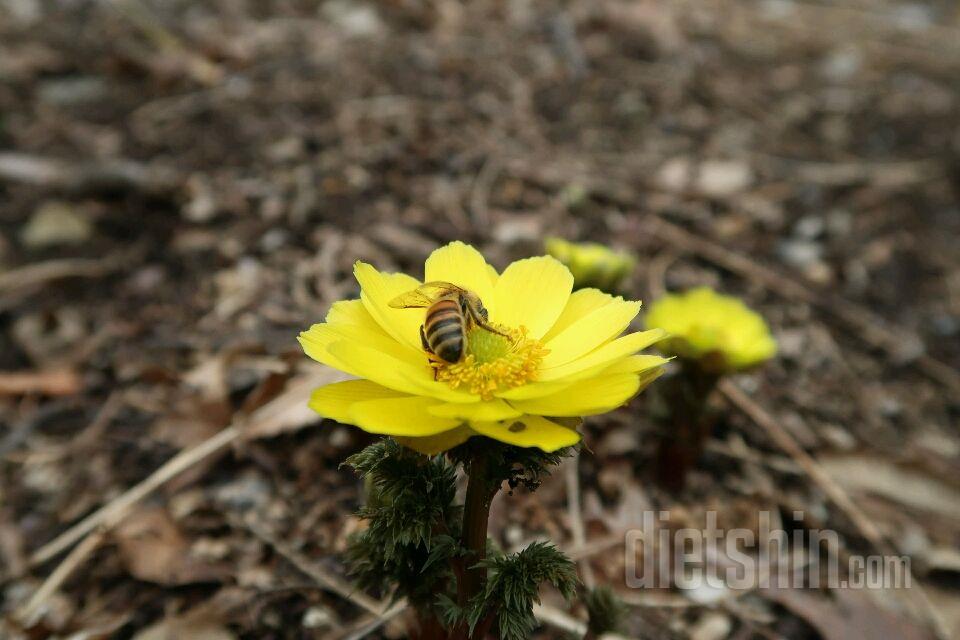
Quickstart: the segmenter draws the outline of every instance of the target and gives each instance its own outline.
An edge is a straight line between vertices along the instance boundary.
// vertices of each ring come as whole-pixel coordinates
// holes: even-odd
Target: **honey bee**
[[[424,350],[442,362],[454,364],[462,360],[466,352],[468,330],[475,326],[505,337],[510,337],[491,325],[488,319],[488,313],[477,294],[448,282],[434,280],[398,296],[388,303],[391,308],[427,308],[424,324],[420,328],[420,338]]]

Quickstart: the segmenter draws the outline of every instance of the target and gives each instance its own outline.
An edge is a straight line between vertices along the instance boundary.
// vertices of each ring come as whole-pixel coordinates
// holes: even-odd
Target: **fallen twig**
[[[534,604],[533,615],[542,623],[549,625],[576,636],[581,637],[587,633],[587,625],[581,621],[574,618],[556,608],[540,604]]]
[[[239,437],[241,430],[238,426],[230,426],[195,447],[186,450],[175,456],[144,480],[111,501],[32,554],[29,561],[30,566],[42,564],[62,552],[100,526],[109,529],[116,525],[125,517],[132,507],[168,481],[187,469],[228,446]]]
[[[4,293],[38,287],[55,280],[73,277],[95,278],[103,276],[118,269],[126,262],[125,257],[115,256],[109,256],[102,259],[67,259],[53,260],[30,264],[4,272],[0,274],[0,293]]]
[[[374,616],[367,615],[344,632],[334,637],[333,640],[360,640],[372,633],[406,610],[407,606],[406,602],[399,602],[382,615]]]
[[[129,159],[67,161],[20,153],[0,153],[0,181],[22,183],[41,188],[58,190],[70,193],[84,194],[125,191],[138,191],[154,195],[166,195],[176,190],[182,182],[174,170],[142,164]]]
[[[304,574],[326,589],[353,603],[368,612],[380,618],[384,617],[391,608],[391,603],[378,601],[359,591],[347,581],[340,577],[325,570],[305,556],[268,532],[250,517],[232,518],[276,551]]]
[[[41,564],[61,553],[98,527],[110,528],[122,520],[132,507],[177,475],[226,448],[246,435],[248,429],[260,433],[275,433],[281,430],[274,425],[292,419],[302,419],[300,412],[291,413],[291,407],[304,408],[313,388],[331,381],[331,373],[324,368],[317,372],[304,376],[287,391],[259,409],[250,416],[239,420],[198,445],[180,452],[142,481],[121,494],[32,554],[29,561],[30,566]]]
[[[764,430],[777,446],[784,450],[847,516],[858,530],[879,552],[889,555],[898,555],[896,548],[885,539],[882,533],[864,512],[855,504],[847,493],[779,423],[776,419],[729,380],[722,380],[719,384],[720,391],[730,402]],[[913,579],[911,569],[907,568],[913,588],[903,590],[913,608],[930,622],[942,640],[950,637],[949,631],[921,585]]]
[[[74,371],[67,369],[60,369],[47,371],[26,371],[0,372],[0,395],[8,395],[17,396],[31,394],[40,394],[50,396],[65,396],[77,394],[81,389],[81,380],[79,375]]]
[[[24,605],[16,613],[16,618],[22,623],[31,627],[40,613],[44,604],[103,541],[103,532],[97,532],[89,536],[73,549],[64,560],[47,578],[43,583]]]
[[[564,467],[569,523],[575,548],[586,548],[586,543],[585,529],[582,514],[580,495],[579,468],[580,450],[576,449],[570,458],[564,462]],[[588,558],[585,556],[580,559],[579,566],[584,585],[589,588],[593,588],[595,581],[593,572]]]

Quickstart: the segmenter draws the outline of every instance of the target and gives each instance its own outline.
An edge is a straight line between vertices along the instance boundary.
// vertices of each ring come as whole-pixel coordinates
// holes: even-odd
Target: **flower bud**
[[[646,318],[646,327],[664,329],[671,335],[657,346],[665,353],[689,361],[695,361],[703,371],[717,374],[738,371],[753,367],[773,357],[778,349],[766,321],[737,298],[719,294],[706,286],[683,293],[667,295],[652,304]]]
[[[592,287],[609,292],[616,291],[623,280],[632,271],[636,260],[629,254],[612,250],[611,248],[595,243],[573,243],[561,238],[553,237],[546,240],[545,245],[548,253],[568,267],[574,277],[574,286],[578,289]]]

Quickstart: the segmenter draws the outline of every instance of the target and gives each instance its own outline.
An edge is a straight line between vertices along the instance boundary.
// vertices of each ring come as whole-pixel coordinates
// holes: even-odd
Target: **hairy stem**
[[[482,590],[486,580],[486,568],[473,566],[485,559],[490,504],[498,487],[493,487],[489,473],[489,461],[482,452],[476,451],[472,457],[470,462],[467,491],[464,504],[462,537],[463,545],[470,553],[466,560],[467,567],[464,573],[464,578],[459,595],[462,606]]]
[[[703,370],[697,362],[682,362],[682,371],[665,382],[661,391],[665,397],[671,413],[672,431],[660,444],[657,463],[657,478],[663,487],[673,492],[680,492],[685,486],[688,472],[698,462],[711,427],[707,409],[709,397],[720,378],[719,374]]]
[[[416,636],[417,640],[447,640],[447,633],[439,621],[431,613],[417,612],[418,623],[419,627],[419,635]]]

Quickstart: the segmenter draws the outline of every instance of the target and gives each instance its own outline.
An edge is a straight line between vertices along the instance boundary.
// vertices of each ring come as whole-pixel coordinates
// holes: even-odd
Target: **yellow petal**
[[[509,401],[540,397],[557,393],[575,384],[575,381],[566,379],[547,382],[534,382],[518,387],[501,391],[495,392],[493,396]]]
[[[336,301],[331,306],[325,318],[325,322],[332,325],[350,325],[362,327],[374,332],[387,336],[388,335],[370,314],[360,299]]]
[[[394,437],[398,442],[425,455],[436,455],[461,444],[471,437],[478,434],[467,426],[465,425],[432,436],[420,437]]]
[[[308,406],[322,416],[344,423],[349,423],[349,409],[356,402],[375,399],[404,397],[399,393],[366,380],[350,380],[342,382],[328,384],[313,391]]]
[[[625,374],[624,373],[600,376],[585,380],[560,393],[539,398],[512,402],[514,407],[526,413],[555,416],[580,416],[593,415],[609,411],[625,403],[640,390],[640,377],[636,374]]]
[[[350,366],[329,353],[329,346],[333,343],[342,339],[337,333],[329,330],[327,324],[318,324],[313,326],[308,330],[300,333],[298,340],[306,355],[316,361],[341,371],[354,375],[358,375]]]
[[[356,342],[380,352],[387,356],[400,360],[414,366],[420,366],[426,363],[426,357],[422,351],[419,352],[395,340],[381,331],[372,331],[368,328],[356,325],[321,323],[313,326],[302,335],[305,340],[312,342],[312,346],[327,344],[342,340]],[[307,355],[313,356],[309,351]]]
[[[614,297],[594,288],[585,288],[572,293],[565,306],[563,311],[553,326],[542,338],[544,342],[550,341],[573,323],[589,313],[614,301],[622,301],[621,297]]]
[[[526,326],[531,337],[539,339],[551,328],[567,304],[573,285],[573,277],[567,268],[549,255],[521,260],[513,263],[500,275],[493,294],[495,302],[491,311],[491,319],[512,328]]]
[[[427,408],[438,401],[429,398],[410,396],[394,398],[385,398],[356,402],[350,406],[348,423],[353,424],[368,432],[386,435],[414,437],[431,436],[454,428],[462,424],[461,420],[436,417],[427,412]]]
[[[432,252],[425,264],[425,282],[436,281],[446,281],[472,291],[478,295],[488,310],[493,308],[493,293],[496,271],[491,272],[491,268],[480,253],[473,247],[462,242],[455,241]]]
[[[638,393],[644,390],[651,383],[665,373],[664,368],[656,368],[654,369],[647,370],[639,373],[639,384]]]
[[[431,406],[428,410],[432,415],[449,418],[483,421],[493,421],[519,417],[521,413],[502,400],[496,400],[470,404],[458,403],[448,403]]]
[[[598,367],[605,367],[615,360],[632,354],[651,345],[667,335],[665,331],[656,329],[633,333],[606,343],[584,356],[562,365],[543,369],[538,374],[537,381],[544,381],[556,380],[569,376],[575,376],[589,373]],[[667,361],[661,358],[663,362]]]
[[[364,331],[382,344],[386,340],[392,341],[397,348],[408,348],[388,335],[370,314],[360,299],[337,301],[331,306],[325,318],[325,323],[313,325],[309,330],[300,334],[299,340],[308,356],[335,368],[349,372],[347,365],[341,363],[325,352],[330,343],[342,339],[346,335],[354,336],[359,334],[349,331],[345,333],[342,329],[347,326],[356,331]],[[410,359],[406,354],[403,359]],[[392,351],[392,347],[386,350]]]
[[[623,332],[629,325],[631,321],[639,312],[640,302],[629,302],[615,301],[589,313],[573,323],[545,345],[550,351],[544,359],[542,367],[546,369],[565,364],[588,353]]]
[[[579,373],[555,380],[543,382],[538,381],[519,387],[495,393],[495,396],[513,404],[518,400],[528,400],[557,394],[577,384],[588,376],[607,375],[617,373],[640,373],[648,371],[655,371],[658,377],[663,371],[662,366],[672,359],[655,355],[634,355],[618,359],[612,363],[590,368]]]
[[[425,364],[419,366],[391,356],[375,349],[353,341],[341,340],[328,345],[327,352],[348,367],[348,372],[390,388],[414,395],[426,395],[443,401],[468,403],[480,401],[479,396],[452,389],[446,384],[432,380],[432,370]]]
[[[603,369],[602,374],[607,375],[617,373],[638,373],[656,369],[662,374],[662,366],[673,358],[665,358],[655,355],[638,354],[626,357]]]
[[[388,274],[380,273],[371,265],[357,261],[354,267],[355,276],[361,287],[361,299],[366,309],[387,334],[396,340],[416,349],[421,349],[419,330],[426,312],[422,309],[395,309],[388,306],[389,302],[401,294],[416,288],[421,284],[415,279],[403,273]]]
[[[562,426],[536,415],[526,415],[519,418],[493,422],[470,422],[471,428],[478,433],[507,444],[523,447],[537,447],[545,451],[550,452],[576,444],[580,439],[580,435],[575,431]]]

